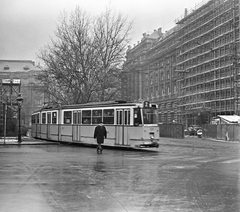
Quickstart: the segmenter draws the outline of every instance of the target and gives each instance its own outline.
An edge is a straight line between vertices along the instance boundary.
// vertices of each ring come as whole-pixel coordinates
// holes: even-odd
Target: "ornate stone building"
[[[3,105],[8,104],[7,110],[8,114],[7,115],[9,123],[16,119],[16,106],[14,110],[14,105],[16,105],[16,100],[18,93],[21,93],[23,98],[23,102],[21,116],[21,121],[24,126],[29,127],[31,118],[30,116],[33,111],[40,108],[43,104],[45,100],[44,99],[44,95],[40,92],[38,92],[35,78],[37,74],[41,71],[40,67],[36,66],[34,62],[29,60],[0,60],[0,79],[1,77],[0,86],[0,130],[0,134],[2,134],[4,122],[5,106]],[[1,83],[4,81],[6,83]],[[21,83],[14,83],[19,82]]]

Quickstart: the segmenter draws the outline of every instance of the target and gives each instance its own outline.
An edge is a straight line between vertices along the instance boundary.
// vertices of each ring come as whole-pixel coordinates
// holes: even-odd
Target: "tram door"
[[[73,141],[81,141],[81,124],[80,126],[81,122],[81,111],[73,111]]]
[[[117,117],[116,135],[116,144],[123,145],[128,145],[128,128],[130,124],[130,109],[117,109],[116,113]]]

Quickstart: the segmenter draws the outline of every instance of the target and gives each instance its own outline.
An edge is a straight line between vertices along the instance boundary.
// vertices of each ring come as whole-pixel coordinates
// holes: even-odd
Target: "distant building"
[[[42,107],[44,103],[44,94],[38,91],[37,90],[36,80],[35,77],[41,72],[41,68],[35,65],[34,61],[26,60],[0,60],[0,119],[0,131],[4,130],[3,129],[4,121],[4,111],[3,104],[8,104],[10,109],[16,102],[16,96],[20,93],[22,94],[23,100],[21,120],[24,126],[29,126],[31,118],[30,116],[32,112]],[[13,83],[6,84],[2,84],[3,79],[8,79],[12,81],[15,79],[20,79],[21,86]],[[16,118],[16,114],[15,117],[9,117],[12,118]]]

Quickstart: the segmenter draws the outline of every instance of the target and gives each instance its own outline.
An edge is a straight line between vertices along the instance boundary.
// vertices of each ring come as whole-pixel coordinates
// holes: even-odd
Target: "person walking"
[[[99,125],[95,127],[94,133],[94,137],[97,141],[98,146],[97,147],[97,151],[100,153],[102,153],[102,145],[100,144],[104,143],[104,137],[106,140],[107,136],[107,132],[105,127],[102,122],[100,123],[99,124]]]

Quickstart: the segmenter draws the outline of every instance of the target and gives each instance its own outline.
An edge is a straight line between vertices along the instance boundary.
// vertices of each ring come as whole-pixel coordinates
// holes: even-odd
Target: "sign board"
[[[2,79],[2,84],[12,84],[10,83],[15,84],[21,84],[21,80],[19,79]]]
[[[21,80],[19,79],[13,79],[12,82],[14,84],[21,84]]]
[[[2,83],[5,84],[10,84],[11,83],[11,79],[2,79]]]

